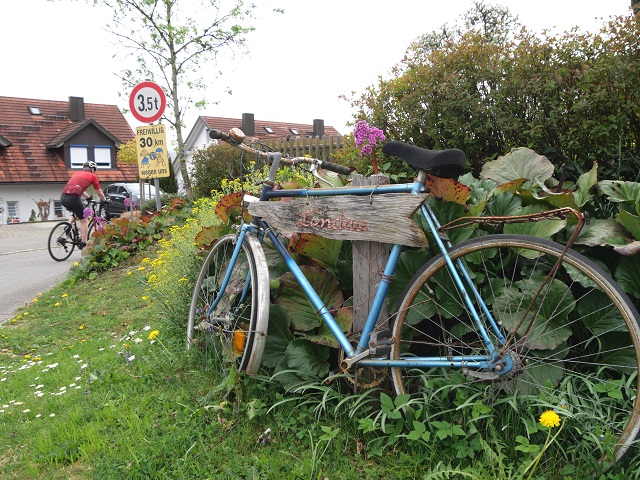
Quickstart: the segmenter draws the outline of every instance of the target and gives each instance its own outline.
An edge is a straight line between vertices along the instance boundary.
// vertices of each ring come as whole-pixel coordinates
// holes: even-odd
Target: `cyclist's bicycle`
[[[418,171],[415,181],[404,184],[283,190],[275,188],[275,174],[280,165],[308,165],[313,172],[320,168],[344,174],[350,169],[317,159],[284,157],[278,152],[265,152],[261,145],[249,142],[237,128],[226,134],[213,130],[210,135],[271,163],[269,178],[264,181],[260,198],[247,198],[246,206],[253,219],[240,225],[237,233],[221,237],[208,253],[195,285],[189,311],[187,334],[188,344],[213,345],[220,361],[254,375],[258,370],[266,343],[270,297],[268,266],[264,250],[277,251],[302,290],[342,349],[339,365],[343,372],[359,372],[366,368],[387,371],[396,394],[407,394],[407,403],[417,406],[446,393],[452,411],[473,408],[465,421],[482,435],[487,428],[503,436],[507,445],[546,409],[558,411],[565,424],[558,440],[565,450],[600,451],[603,458],[619,460],[634,443],[640,429],[639,377],[640,341],[639,314],[631,300],[605,271],[585,256],[571,249],[585,218],[576,210],[564,208],[531,216],[509,217],[465,217],[442,226],[428,200],[427,181],[431,176],[456,179],[466,168],[466,156],[459,150],[432,151],[399,142],[387,142],[382,152],[400,157]],[[317,231],[357,230],[359,211],[384,203],[416,204],[416,214],[437,254],[423,265],[408,284],[400,286],[400,299],[388,318],[377,321],[404,252],[417,245],[411,241],[390,244],[389,256],[363,330],[353,343],[336,322],[335,306],[326,306],[278,235],[288,220],[306,232],[315,225]],[[487,233],[486,226],[574,217],[576,226],[566,245],[543,238],[519,234]],[[473,236],[453,246],[450,231],[466,225]]]
[[[48,239],[48,250],[51,257],[57,261],[63,261],[70,257],[76,247],[80,248],[81,240],[81,235],[76,220],[75,215],[71,212],[69,221],[63,221],[56,224],[53,228]],[[92,198],[88,198],[84,209],[91,209],[88,222],[88,233],[87,238],[89,238],[96,227],[97,222],[97,218],[107,218],[108,208],[108,203],[101,203],[97,202]]]

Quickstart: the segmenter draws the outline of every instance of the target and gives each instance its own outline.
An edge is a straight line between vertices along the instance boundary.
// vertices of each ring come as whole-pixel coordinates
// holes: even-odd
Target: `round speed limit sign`
[[[130,96],[129,103],[130,110],[134,117],[138,120],[145,123],[151,123],[159,119],[162,115],[166,107],[166,97],[161,87],[153,82],[143,82],[135,86]]]

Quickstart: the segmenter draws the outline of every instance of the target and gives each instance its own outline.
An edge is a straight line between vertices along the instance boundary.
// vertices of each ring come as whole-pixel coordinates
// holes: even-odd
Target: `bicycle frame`
[[[232,269],[247,234],[256,234],[261,239],[266,235],[271,241],[307,297],[345,352],[344,367],[348,368],[356,362],[366,366],[387,367],[440,367],[481,370],[494,369],[500,374],[507,373],[513,366],[509,355],[501,355],[489,336],[489,328],[503,346],[507,342],[478,291],[471,280],[461,260],[452,261],[448,254],[449,241],[441,239],[438,231],[440,225],[432,209],[425,202],[420,205],[420,209],[454,280],[456,287],[460,292],[490,355],[438,357],[416,357],[393,360],[381,358],[369,358],[369,338],[374,329],[389,288],[389,282],[380,281],[358,344],[355,349],[335,319],[268,222],[259,217],[254,216],[251,222],[240,227],[237,242],[227,271],[220,287],[222,291],[226,289]],[[279,155],[275,153],[269,179],[264,182],[260,201],[282,198],[326,197],[351,195],[362,196],[375,196],[393,193],[418,194],[426,192],[425,183],[426,173],[420,172],[416,180],[411,183],[387,185],[309,189],[274,190],[273,179],[279,163]],[[403,249],[403,245],[393,244],[383,274],[384,278],[393,278]],[[208,314],[214,311],[221,295],[209,305]],[[486,326],[478,313],[478,307],[488,319]],[[500,368],[494,368],[500,363]]]

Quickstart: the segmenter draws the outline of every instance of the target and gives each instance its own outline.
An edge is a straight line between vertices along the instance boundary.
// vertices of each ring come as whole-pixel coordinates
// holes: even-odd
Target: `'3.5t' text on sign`
[[[158,125],[140,126],[136,128],[136,140],[139,174],[140,178],[145,179],[167,177],[170,175],[169,164],[169,158],[167,148],[165,125],[159,124]]]

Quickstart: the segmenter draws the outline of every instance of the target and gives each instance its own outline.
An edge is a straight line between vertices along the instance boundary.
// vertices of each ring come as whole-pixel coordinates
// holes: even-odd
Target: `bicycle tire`
[[[58,262],[63,261],[70,257],[76,246],[76,239],[74,238],[73,225],[66,221],[60,222],[54,226],[49,235],[48,242],[48,250],[51,257]]]
[[[491,408],[492,431],[506,435],[505,445],[512,445],[527,417],[535,422],[544,409],[557,411],[565,424],[558,441],[566,455],[589,449],[608,461],[621,459],[637,436],[640,429],[640,402],[638,372],[640,338],[639,315],[631,300],[607,273],[593,262],[575,251],[568,250],[545,295],[534,305],[542,307],[527,336],[523,325],[517,330],[518,323],[547,272],[562,253],[564,246],[549,240],[521,235],[489,235],[461,242],[449,252],[452,259],[463,261],[505,336],[519,331],[508,351],[516,367],[499,379],[490,380],[464,371],[440,368],[426,370],[391,368],[391,377],[397,394],[421,395],[425,399],[433,394],[437,375],[448,384],[456,376],[455,396],[470,399],[474,392],[480,394],[474,399]],[[393,329],[392,359],[410,356],[451,356],[487,353],[455,286],[441,254],[427,262],[416,274],[399,302]]]
[[[234,365],[239,371],[246,371],[250,376],[257,373],[261,362],[268,326],[269,300],[269,278],[265,255],[256,237],[247,235],[232,271],[229,284],[215,311],[207,318],[205,311],[218,294],[219,288],[236,245],[236,235],[228,235],[219,239],[208,254],[202,266],[193,291],[189,312],[187,331],[187,348],[195,345],[206,350],[212,350],[214,358],[224,366]],[[243,299],[237,296],[243,289],[248,279],[247,292]]]

